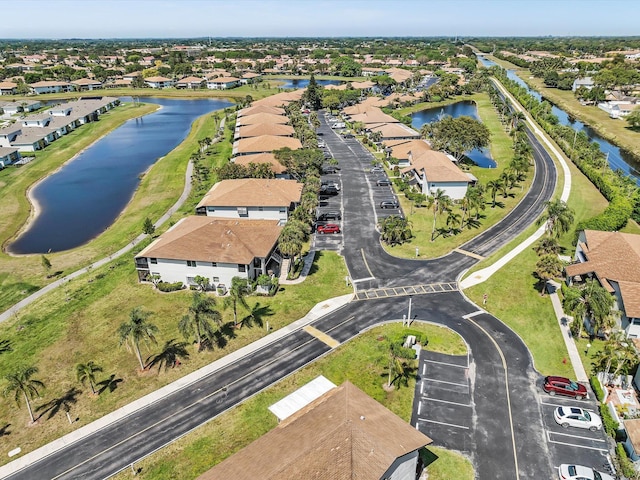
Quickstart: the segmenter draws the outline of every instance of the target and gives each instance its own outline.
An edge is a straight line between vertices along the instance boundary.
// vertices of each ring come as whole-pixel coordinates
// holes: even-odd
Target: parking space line
[[[462,365],[458,365],[445,362],[436,361],[434,360],[425,359],[422,361],[431,363],[444,365],[454,367],[466,369],[467,367],[468,369],[468,365],[464,366]]]
[[[468,404],[465,404],[457,402],[453,402],[434,398],[426,396],[423,396],[423,399],[426,400],[444,403],[460,406],[472,408],[472,405]]]
[[[603,452],[608,452],[608,450],[606,449],[594,447],[584,446],[570,443],[566,442],[560,442],[549,439],[549,443],[551,443],[568,446],[576,448],[580,448],[585,449],[598,451]]]
[[[570,408],[576,406],[575,404],[573,405],[566,405],[551,403],[540,401],[541,405],[556,407]],[[595,413],[598,413],[592,408],[587,408],[580,406],[578,406],[578,408],[582,408],[585,410],[591,411]],[[566,399],[568,400],[572,400],[574,399],[568,398]],[[575,400],[574,400],[576,402],[580,402]]]
[[[423,365],[423,369],[422,373],[423,377],[426,373],[426,365]]]
[[[421,421],[443,425],[462,429],[469,430],[469,427],[460,425],[453,424],[426,419],[421,418],[420,421]]]
[[[424,391],[424,382],[421,381],[421,383],[420,394],[423,395]]]
[[[419,402],[418,407],[418,415],[421,415],[421,412],[422,402]]]
[[[553,431],[547,429],[548,436],[553,435],[565,436],[573,438],[577,438],[592,441],[606,443],[606,439],[599,439],[588,437],[577,435],[570,434],[566,433],[553,432]]]
[[[443,383],[452,385],[463,386],[468,387],[468,384],[463,384],[459,383],[451,382],[440,380],[429,378],[425,378],[422,380],[426,380],[439,383]]]

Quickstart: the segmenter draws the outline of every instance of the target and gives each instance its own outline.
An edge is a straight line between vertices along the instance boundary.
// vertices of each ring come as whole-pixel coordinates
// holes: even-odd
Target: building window
[[[215,212],[215,207],[213,207],[209,206],[208,208],[207,206],[207,211],[210,212]]]
[[[213,277],[212,282],[217,284],[217,283],[221,282],[220,281],[219,277]]]
[[[157,258],[150,258],[150,263],[153,264],[157,264],[158,262],[157,263]]]
[[[280,208],[280,213],[285,213],[287,212],[287,208]]]
[[[258,209],[258,211],[262,211],[265,209],[261,206],[259,206]]]
[[[247,207],[237,207],[237,212],[239,216],[248,216],[248,211]]]
[[[238,271],[241,272],[246,272],[246,265],[240,264],[238,264]]]
[[[188,260],[187,262],[187,266],[190,267],[196,267],[197,265],[196,266],[196,261]]]
[[[217,267],[217,262],[212,262],[212,266],[211,264],[212,267]]]

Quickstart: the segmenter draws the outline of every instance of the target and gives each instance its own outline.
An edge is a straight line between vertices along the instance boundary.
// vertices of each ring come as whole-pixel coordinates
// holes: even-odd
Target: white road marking
[[[587,408],[577,405],[566,405],[550,403],[545,402],[541,401],[541,405],[556,407],[570,408],[571,407],[581,408],[588,411],[596,413],[593,409]]]
[[[468,368],[468,365],[464,366],[445,362],[441,362],[433,360],[425,359],[424,362],[428,362],[431,363],[444,365],[458,368],[462,368],[464,369]]]
[[[421,381],[421,385],[420,392],[421,396],[424,392],[424,383],[425,382]]]
[[[593,450],[603,452],[608,452],[608,450],[606,449],[594,447],[584,446],[576,444],[574,444],[566,442],[561,442],[548,439],[549,443],[551,443],[563,445],[572,447]]]
[[[423,377],[426,373],[426,366],[427,365],[423,364],[423,368],[422,373]]]
[[[468,388],[468,384],[466,384],[451,382],[429,378],[424,378],[424,380],[427,380],[433,382],[442,383],[459,386],[463,386]]]
[[[606,443],[606,439],[600,439],[588,437],[577,435],[572,434],[555,432],[548,430],[547,431],[547,432],[549,439],[551,435],[556,435],[587,440],[592,441]]]
[[[420,419],[421,421],[438,424],[462,429],[469,430],[469,427],[460,425],[453,424],[426,419]]]
[[[448,401],[434,398],[430,397],[423,397],[424,400],[426,400],[444,403],[460,406],[467,407],[471,407],[473,406],[469,404],[465,404],[457,402]]]
[[[422,403],[423,402],[419,401],[418,414],[419,416],[421,413],[421,409]]]
[[[462,318],[467,319],[468,319],[487,312],[483,310],[479,310],[469,314],[463,315]]]

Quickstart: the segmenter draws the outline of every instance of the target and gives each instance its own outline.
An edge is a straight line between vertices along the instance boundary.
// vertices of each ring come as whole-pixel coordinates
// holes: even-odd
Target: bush
[[[604,392],[602,389],[600,382],[597,377],[597,376],[594,375],[590,377],[590,383],[598,402],[602,402],[604,398]]]
[[[608,406],[605,404],[600,404],[599,408],[600,414],[602,419],[605,432],[613,438],[616,438],[616,433],[619,426],[617,422],[613,417],[610,412]]]
[[[632,461],[629,459],[622,443],[617,443],[615,449],[617,460],[617,464],[619,468],[620,472],[624,477],[631,478],[636,478],[636,472]]]
[[[157,289],[163,292],[171,292],[180,290],[184,287],[182,282],[176,282],[172,283],[164,282],[159,282],[157,285]]]

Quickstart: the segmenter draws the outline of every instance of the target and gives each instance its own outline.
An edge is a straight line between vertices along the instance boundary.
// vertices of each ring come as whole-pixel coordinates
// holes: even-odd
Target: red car
[[[327,224],[323,225],[319,225],[317,228],[317,233],[322,234],[327,234],[340,233],[340,229],[339,225],[335,224]]]
[[[573,397],[578,400],[580,400],[588,397],[588,393],[586,387],[578,383],[567,378],[555,376],[547,376],[544,381],[543,390],[550,395],[561,395]]]

